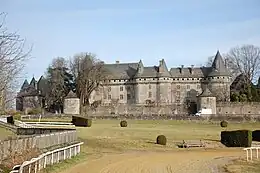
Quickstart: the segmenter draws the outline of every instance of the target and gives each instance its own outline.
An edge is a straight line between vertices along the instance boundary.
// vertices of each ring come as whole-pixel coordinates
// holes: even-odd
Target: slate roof
[[[75,93],[72,91],[70,91],[65,98],[78,98],[76,94],[77,93]]]
[[[214,96],[211,91],[210,91],[208,87],[207,86],[199,96],[200,97],[214,97]]]
[[[183,68],[179,67],[181,68],[172,68],[170,69],[170,73],[172,77],[196,77],[200,78],[198,77],[203,77],[207,76],[210,72],[211,71],[211,67],[203,67],[187,68]]]
[[[139,63],[120,63],[116,64],[104,64],[104,69],[108,76],[108,78],[113,79],[127,79],[132,78],[135,74],[137,70],[138,64]]]
[[[218,76],[230,76],[230,73],[226,67],[223,59],[219,51],[217,51],[217,55],[216,53],[214,60],[212,64],[212,70],[208,76],[213,76],[211,77]]]

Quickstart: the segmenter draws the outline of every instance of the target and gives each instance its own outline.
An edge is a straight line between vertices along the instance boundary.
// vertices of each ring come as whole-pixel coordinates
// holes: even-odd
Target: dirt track
[[[231,159],[243,155],[243,152],[237,150],[225,151],[204,151],[206,150],[200,151],[187,151],[165,152],[135,152],[120,154],[109,155],[105,155],[99,159],[91,160],[91,159],[86,162],[76,165],[70,169],[62,172],[63,173],[83,173],[87,172],[92,173],[184,173],[219,173],[218,168],[222,166],[227,163]]]

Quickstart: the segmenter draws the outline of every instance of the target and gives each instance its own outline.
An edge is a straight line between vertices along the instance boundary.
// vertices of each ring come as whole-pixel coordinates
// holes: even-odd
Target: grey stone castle
[[[211,67],[186,67],[182,66],[178,68],[172,68],[169,70],[164,59],[160,60],[158,66],[145,67],[141,60],[135,63],[119,63],[118,61],[114,64],[104,64],[105,68],[109,73],[108,79],[102,87],[97,91],[93,92],[91,100],[100,100],[103,105],[110,104],[115,101],[120,104],[152,104],[159,105],[164,104],[168,105],[177,104],[177,105],[184,104],[192,104],[196,106],[198,96],[207,88],[216,98],[218,102],[229,101],[230,95],[231,76],[219,51],[215,54],[215,57]]]
[[[184,105],[188,104],[191,108],[191,112],[196,112],[198,101],[197,96],[212,96],[216,97],[217,102],[229,102],[230,94],[231,76],[218,50],[211,67],[196,67],[192,66],[188,67],[180,66],[182,67],[168,69],[164,59],[160,60],[158,66],[145,67],[141,60],[135,63],[121,63],[118,61],[114,64],[104,64],[104,67],[107,73],[107,79],[100,88],[96,89],[91,95],[90,102],[99,101],[103,105],[120,104],[147,105],[147,104],[156,106],[159,105]],[[33,78],[29,84],[26,80],[17,96],[17,110],[24,110],[31,107],[44,107],[45,104],[44,95],[48,92],[47,81],[42,77],[37,81]],[[31,105],[33,99],[39,105]]]

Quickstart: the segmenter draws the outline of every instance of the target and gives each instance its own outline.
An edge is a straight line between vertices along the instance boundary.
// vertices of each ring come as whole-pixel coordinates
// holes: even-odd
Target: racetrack
[[[199,150],[187,150],[164,152],[129,152],[121,154],[112,154],[104,155],[98,159],[89,160],[80,164],[76,165],[69,169],[61,172],[64,173],[83,173],[87,172],[92,173],[184,173],[218,173],[220,172],[218,168],[222,167],[232,159],[237,158],[245,154],[238,149],[234,150],[221,149],[215,150]]]

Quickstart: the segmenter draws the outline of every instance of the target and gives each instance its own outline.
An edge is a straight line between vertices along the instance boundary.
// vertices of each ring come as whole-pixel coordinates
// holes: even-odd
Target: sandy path
[[[242,156],[243,152],[235,150],[237,151],[187,151],[165,152],[141,152],[129,153],[110,155],[106,155],[98,159],[92,160],[76,165],[70,169],[62,172],[63,173],[83,173],[87,172],[92,173],[183,173],[181,172],[190,173],[219,173],[217,168],[226,164],[228,160],[232,157],[237,157]]]

